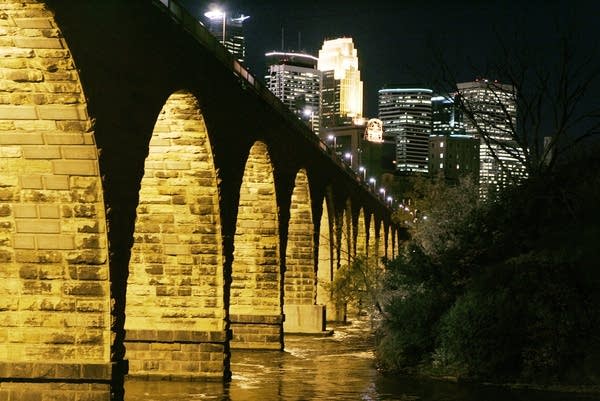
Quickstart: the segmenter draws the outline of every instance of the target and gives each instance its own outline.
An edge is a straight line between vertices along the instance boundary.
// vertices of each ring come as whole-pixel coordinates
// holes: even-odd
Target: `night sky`
[[[499,43],[524,45],[535,58],[538,63],[555,56],[560,30],[571,32],[579,55],[600,55],[598,44],[600,16],[600,0],[543,1],[539,0],[508,1],[490,0],[428,0],[348,1],[224,0],[220,3],[197,0],[182,0],[193,15],[199,16],[213,4],[229,12],[246,14],[252,16],[246,23],[247,65],[254,75],[262,78],[265,73],[264,52],[281,49],[281,31],[284,27],[284,50],[303,50],[317,56],[324,39],[351,36],[357,49],[365,97],[365,116],[372,117],[377,115],[377,91],[386,85],[401,84],[427,84],[435,73],[439,53],[459,81],[469,81],[484,74],[487,63],[499,62]],[[301,41],[298,47],[298,33]]]

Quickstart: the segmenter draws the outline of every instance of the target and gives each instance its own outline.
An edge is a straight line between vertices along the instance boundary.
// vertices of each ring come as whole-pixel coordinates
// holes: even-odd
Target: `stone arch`
[[[273,169],[267,146],[262,142],[255,142],[249,152],[240,189],[239,205],[237,216],[232,267],[232,279],[229,306],[231,326],[233,333],[232,348],[283,349],[282,326],[283,322],[281,298],[281,277],[279,249],[278,214]]]
[[[354,243],[354,256],[362,255],[366,255],[367,251],[367,237],[365,219],[365,215],[364,208],[360,208],[357,219],[355,228]]]
[[[367,238],[366,241],[367,242],[366,253],[369,258],[378,258],[378,250],[377,245],[378,247],[375,229],[375,217],[372,213],[369,217],[368,222]]]
[[[352,234],[353,233],[352,226],[352,208],[350,200],[347,200],[345,207],[340,210],[339,215],[339,221],[336,232],[337,246],[337,266],[336,270],[340,267],[351,263],[352,254],[354,246],[353,247]]]
[[[377,257],[380,261],[382,258],[387,259],[387,254],[386,250],[385,237],[383,225],[383,223],[380,219],[380,221],[376,222],[376,238],[377,246],[376,244],[377,253]]]
[[[92,120],[88,115],[86,99],[74,61],[52,13],[42,3],[7,0],[2,5],[2,30],[0,104],[0,300],[2,315],[0,330],[5,340],[0,343],[0,369],[4,378],[23,388],[24,384],[17,381],[33,381],[41,374],[38,365],[42,360],[52,373],[52,380],[76,380],[83,383],[109,380],[111,373],[110,360],[111,342],[110,289],[105,208]],[[29,383],[28,394],[33,397],[42,385]],[[14,386],[7,382],[2,391],[10,397]],[[78,385],[64,387],[64,395],[77,390]],[[94,373],[88,370],[87,365],[95,365]],[[105,393],[109,387],[100,386]]]
[[[318,242],[317,273],[317,304],[327,305],[330,301],[329,291],[324,287],[333,280],[334,271],[338,268],[333,255],[337,254],[335,243],[334,227],[335,227],[334,221],[329,217],[335,215],[330,211],[331,201],[328,202],[329,198],[325,196],[322,203],[322,212],[320,221]]]
[[[141,181],[129,271],[126,307],[126,349],[130,375],[185,377],[222,377],[224,373],[224,346],[213,347],[209,342],[225,342],[225,312],[223,294],[224,287],[221,232],[217,178],[210,142],[197,99],[189,92],[179,91],[169,97],[159,114],[149,144],[149,152],[144,165],[144,175]],[[205,369],[206,363],[195,356],[202,352],[212,353],[212,369]],[[166,353],[162,343],[167,340],[173,344]]]
[[[394,259],[395,255],[393,253],[391,244],[392,242],[391,234],[392,230],[390,226],[386,224],[384,227],[385,250],[385,257],[388,259]]]
[[[316,306],[317,290],[317,264],[315,260],[314,233],[314,226],[312,212],[312,205],[309,184],[305,169],[300,169],[296,175],[293,192],[291,197],[286,250],[286,269],[284,273],[284,312],[285,316],[284,329],[285,333],[297,333],[320,332],[324,330],[324,306]]]

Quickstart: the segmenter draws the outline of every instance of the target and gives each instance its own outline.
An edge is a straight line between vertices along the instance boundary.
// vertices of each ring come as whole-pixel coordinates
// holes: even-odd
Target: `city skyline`
[[[528,45],[543,54],[552,55],[559,37],[557,25],[568,31],[572,30],[580,52],[593,47],[598,42],[594,30],[594,17],[600,10],[600,4],[590,1],[567,2],[563,0],[546,2],[535,0],[523,5],[505,1],[483,2],[464,0],[449,3],[435,0],[390,4],[386,2],[344,2],[336,1],[324,3],[308,2],[289,2],[281,3],[269,0],[258,2],[234,0],[217,3],[182,0],[193,15],[198,15],[215,6],[252,16],[245,28],[247,41],[246,64],[255,76],[263,77],[267,69],[264,53],[273,50],[302,51],[316,56],[324,40],[345,36],[352,37],[359,54],[359,66],[364,84],[364,117],[377,116],[377,91],[387,85],[410,84],[427,84],[437,72],[434,63],[440,52],[449,68],[456,73],[455,82],[469,81],[486,74],[486,64],[493,61],[498,52],[500,38],[508,43],[514,38],[525,38]]]

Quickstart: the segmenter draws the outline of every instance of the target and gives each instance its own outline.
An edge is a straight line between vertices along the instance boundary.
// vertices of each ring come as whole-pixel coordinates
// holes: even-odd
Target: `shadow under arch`
[[[0,378],[3,398],[12,399],[27,397],[40,400],[46,394],[60,391],[62,397],[74,399],[93,385],[99,398],[108,398],[112,370],[111,298],[106,215],[93,122],[88,113],[88,106],[75,62],[54,16],[43,2],[6,0],[2,4],[2,106],[0,112],[0,253],[2,318],[0,324],[5,340],[0,343]]]
[[[273,167],[266,143],[257,141],[250,148],[241,184],[235,232],[229,310],[229,315],[233,337],[231,343],[231,348],[260,349],[283,349],[282,277],[280,267],[278,213]]]
[[[180,378],[184,379],[207,378],[220,379],[229,375],[229,358],[225,322],[223,260],[218,187],[211,146],[202,114],[196,97],[187,91],[177,91],[168,98],[158,116],[149,144],[149,152],[144,164],[144,174],[141,182],[127,287],[126,310],[126,357],[129,361],[129,372],[131,376]]]
[[[287,233],[287,243],[285,253],[285,259],[286,269],[284,273],[284,313],[285,317],[284,328],[285,333],[319,333],[325,331],[325,305],[317,305],[317,264],[315,260],[314,234],[315,230],[313,219],[311,196],[307,174],[305,169],[300,169],[296,175],[290,205],[290,215]]]
[[[343,320],[336,317],[336,309],[334,304],[331,299],[330,290],[328,286],[333,281],[334,273],[338,269],[337,258],[337,249],[335,237],[335,214],[331,192],[331,187],[328,187],[323,198],[319,228],[317,252],[317,305],[326,305],[326,320]]]

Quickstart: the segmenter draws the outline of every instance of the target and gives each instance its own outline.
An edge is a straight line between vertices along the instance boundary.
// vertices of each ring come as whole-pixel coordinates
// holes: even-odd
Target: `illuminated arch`
[[[172,351],[170,357],[160,357],[161,351],[152,353],[153,345],[167,338],[176,343],[193,338],[222,338],[225,327],[225,312],[223,294],[223,268],[217,176],[213,162],[212,151],[204,121],[196,98],[188,92],[181,91],[173,94],[168,98],[158,117],[151,137],[139,194],[139,201],[129,271],[126,308],[126,342],[136,342],[127,345],[130,375],[161,375],[210,376],[209,372],[200,372],[195,363],[174,366],[170,360],[200,361],[185,358],[181,350]],[[151,344],[148,349],[137,346],[139,342]],[[219,378],[223,375],[222,369],[212,374]],[[200,341],[187,348],[195,346],[200,353]]]
[[[309,185],[305,170],[301,169],[296,175],[294,188],[291,199],[286,252],[286,270],[284,274],[284,305],[300,305],[313,304],[316,299],[316,280],[314,254],[314,232]]]
[[[335,244],[334,227],[334,221],[329,217],[333,214],[329,212],[329,205],[328,198],[324,197],[322,205],[322,212],[320,222],[319,234],[318,255],[317,282],[317,304],[327,305],[330,301],[329,292],[325,286],[333,280],[334,269],[337,269],[334,256],[337,252]]]
[[[366,241],[367,245],[366,253],[369,258],[378,258],[378,245],[376,237],[375,226],[375,217],[372,213],[369,217],[368,224],[367,237]]]
[[[351,263],[352,251],[354,247],[352,239],[353,238],[351,204],[350,200],[347,200],[345,208],[341,209],[339,213],[339,221],[336,234],[337,242],[337,268]]]
[[[366,229],[364,208],[361,208],[359,212],[356,224],[354,240],[354,256],[366,255],[367,251],[367,238]]]
[[[0,292],[2,314],[0,332],[12,334],[12,341],[0,341],[0,363],[3,380],[28,380],[51,371],[53,380],[61,381],[73,377],[72,371],[77,372],[77,379],[86,382],[92,379],[86,372],[89,365],[96,366],[95,372],[110,372],[111,331],[109,266],[105,209],[93,124],[88,114],[86,99],[74,61],[53,15],[43,3],[5,0],[2,5],[2,66],[0,118],[0,269],[2,273]],[[31,389],[42,384],[20,383],[21,387]],[[36,364],[41,361],[47,365],[40,374]],[[9,389],[3,392],[8,398],[12,397]]]
[[[241,185],[235,235],[230,298],[230,317],[233,334],[232,348],[272,348],[279,349],[283,348],[282,331],[281,277],[280,265],[277,205],[272,164],[266,144],[257,141],[250,150],[246,164]]]
[[[384,222],[380,221],[376,224],[376,239],[377,243],[376,247],[377,251],[377,258],[381,260],[383,258],[387,259],[387,254],[386,250],[385,237],[383,223]]]

